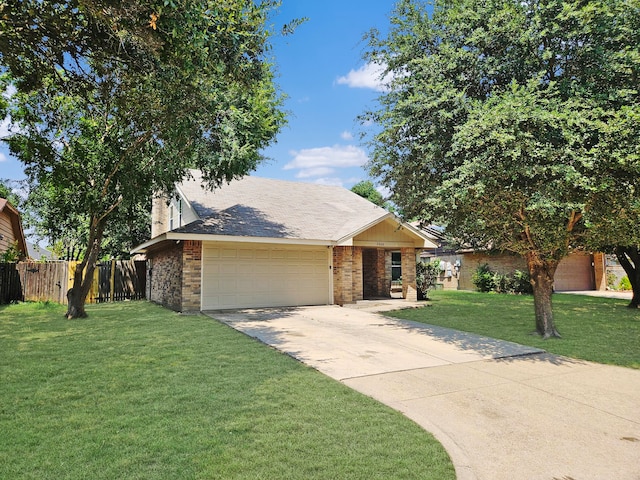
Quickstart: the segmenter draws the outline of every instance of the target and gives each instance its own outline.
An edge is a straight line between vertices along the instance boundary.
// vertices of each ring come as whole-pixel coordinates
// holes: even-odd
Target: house
[[[25,258],[28,251],[19,213],[17,209],[9,202],[5,198],[0,198],[0,254],[6,252],[11,246],[15,244],[19,252],[21,252],[21,259]]]
[[[395,275],[402,275],[402,297],[408,300],[416,300],[415,267],[418,253],[426,248],[434,248],[435,244],[419,230],[402,222],[394,215],[352,192],[340,187],[268,179],[248,176],[231,182],[213,191],[204,190],[200,172],[191,171],[192,178],[177,185],[173,199],[155,198],[152,209],[152,239],[134,249],[134,253],[145,253],[148,260],[148,299],[178,311],[190,311],[258,307],[311,305],[352,303],[365,298],[389,297],[392,277],[392,257],[400,261],[393,269]]]
[[[438,230],[430,226],[422,229],[434,242],[439,244],[436,249],[422,252],[420,256],[421,261],[427,262],[435,260],[439,260],[441,267],[441,273],[438,280],[439,288],[458,290],[476,290],[471,277],[480,265],[487,264],[494,271],[501,274],[511,274],[516,270],[527,271],[526,261],[522,256],[507,252],[480,251],[468,248],[452,249],[448,246]],[[577,249],[562,259],[558,265],[554,278],[554,290],[562,291],[606,290],[607,286],[606,274],[607,270],[607,262],[604,254],[599,252],[589,252]]]

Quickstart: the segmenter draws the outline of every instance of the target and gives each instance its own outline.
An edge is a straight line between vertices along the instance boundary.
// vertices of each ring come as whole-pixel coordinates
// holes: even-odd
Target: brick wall
[[[401,248],[401,255],[402,283],[403,291],[403,298],[409,301],[417,301],[416,274],[416,248]]]
[[[341,246],[333,248],[333,275],[334,303],[341,305],[348,303],[352,303],[363,299],[363,277],[362,273],[363,257],[363,252],[361,247]]]
[[[148,254],[148,257],[151,261],[151,271],[148,279],[149,287],[149,299],[173,310],[182,311],[182,244],[174,245],[160,251]]]
[[[185,241],[182,253],[182,261],[183,265],[182,276],[182,311],[201,311],[201,277],[202,255],[202,241]]]
[[[379,296],[378,290],[378,253],[377,249],[364,249],[362,253],[363,273],[363,296],[367,298]]]
[[[372,248],[365,248],[363,251],[363,292],[364,298],[377,297],[390,297],[390,280],[391,260],[389,255],[389,265],[387,269],[386,262],[387,252],[381,248],[374,249]]]
[[[353,247],[352,262],[352,283],[351,287],[352,293],[352,301],[355,302],[363,299],[363,247]]]
[[[472,281],[472,275],[481,264],[488,263],[493,271],[502,274],[506,274],[513,273],[515,270],[528,271],[525,259],[518,255],[511,255],[506,253],[493,255],[478,253],[465,253],[462,258],[459,279],[459,290],[477,290]]]
[[[352,247],[344,246],[338,246],[333,248],[333,277],[334,303],[340,305],[347,303],[353,303],[352,290],[352,263],[353,251]]]

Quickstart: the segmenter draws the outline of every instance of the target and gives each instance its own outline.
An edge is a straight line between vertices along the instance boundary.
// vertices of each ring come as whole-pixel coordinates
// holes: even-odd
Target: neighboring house
[[[28,252],[19,212],[14,206],[5,199],[0,198],[0,254],[6,252],[12,244],[16,243],[18,251],[22,252],[22,258],[26,257]]]
[[[175,197],[170,201],[160,198],[154,200],[152,211],[152,239],[136,248],[133,253],[146,253],[149,268],[148,299],[179,311],[191,311],[272,306],[288,306],[353,303],[361,299],[390,296],[392,273],[392,258],[400,257],[403,298],[416,300],[415,269],[417,254],[425,248],[436,247],[422,231],[401,222],[396,216],[352,192],[340,187],[249,177],[233,181],[213,191],[203,190],[200,172],[192,171],[193,178],[177,185]],[[397,264],[393,274],[398,275]]]
[[[512,274],[515,270],[528,271],[525,259],[521,256],[504,252],[482,252],[475,250],[453,250],[440,247],[438,249],[420,254],[422,261],[439,260],[441,267],[441,274],[438,281],[442,289],[467,290],[476,290],[472,278],[473,274],[480,265],[487,264],[493,271],[503,274]],[[554,278],[554,290],[561,291],[606,290],[606,260],[604,254],[597,252],[574,251],[559,262]]]
[[[53,253],[49,250],[37,244],[32,243],[28,241],[26,243],[27,246],[28,256],[31,260],[40,261],[52,260],[54,258]]]

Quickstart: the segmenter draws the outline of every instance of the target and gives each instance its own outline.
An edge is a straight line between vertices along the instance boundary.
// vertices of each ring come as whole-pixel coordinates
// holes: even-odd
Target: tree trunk
[[[559,333],[555,327],[553,318],[552,301],[554,275],[558,264],[558,260],[544,260],[535,252],[527,252],[526,259],[533,289],[536,325],[536,331],[545,339],[552,337],[560,337]]]
[[[640,250],[638,246],[628,246],[624,247],[615,247],[615,254],[620,264],[623,268],[631,284],[633,292],[633,296],[631,301],[628,306],[630,308],[640,308]]]
[[[83,260],[76,268],[74,275],[73,287],[67,292],[68,308],[65,316],[67,319],[86,318],[87,314],[85,310],[86,299],[91,289],[94,273],[99,256],[104,227],[99,221],[92,221],[90,230],[88,247]]]

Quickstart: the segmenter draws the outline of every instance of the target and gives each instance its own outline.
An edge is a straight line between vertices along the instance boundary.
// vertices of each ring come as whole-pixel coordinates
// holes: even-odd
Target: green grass
[[[430,293],[431,305],[423,308],[402,310],[389,313],[390,316],[446,327],[541,348],[551,353],[591,361],[640,369],[640,310],[625,308],[629,300],[603,298],[578,295],[557,294],[553,296],[554,320],[562,338],[544,340],[535,334],[535,320],[532,296],[524,296],[456,291],[436,291]]]
[[[0,307],[0,478],[7,479],[336,479],[452,479],[456,477],[447,453],[433,437],[400,414],[205,316],[182,316],[145,302],[88,306],[89,319],[66,321],[63,307],[50,304],[23,304]]]

